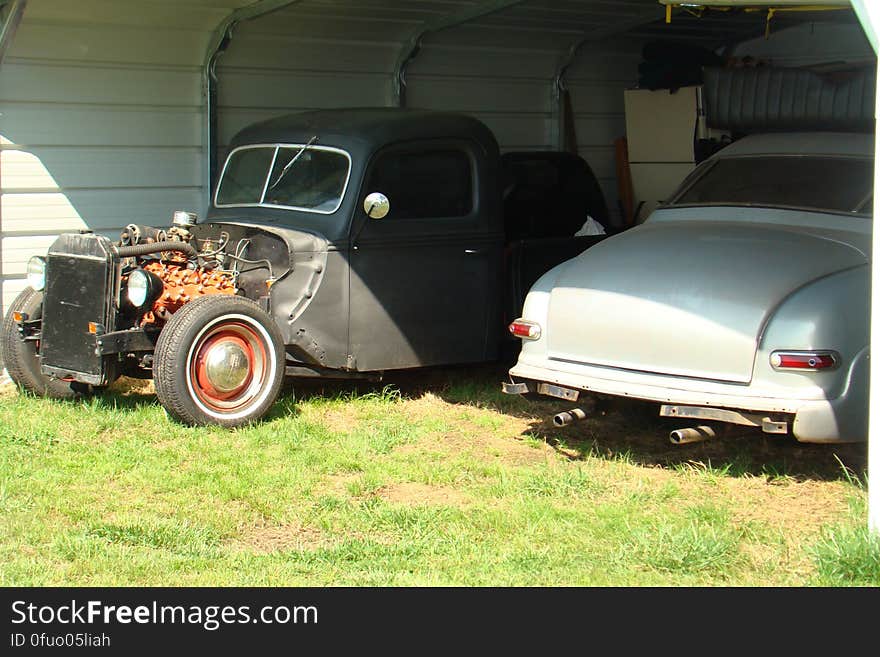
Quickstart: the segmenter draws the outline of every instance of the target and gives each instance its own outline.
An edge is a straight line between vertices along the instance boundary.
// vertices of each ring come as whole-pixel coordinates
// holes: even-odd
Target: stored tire
[[[2,324],[2,357],[10,377],[21,389],[39,396],[61,399],[70,399],[91,393],[92,389],[90,385],[56,379],[42,375],[38,353],[38,343],[33,341],[24,341],[20,339],[18,328],[12,316],[14,312],[22,312],[32,320],[41,319],[43,293],[27,286],[13,302]]]
[[[185,305],[173,315],[161,332],[155,348],[153,374],[158,399],[172,417],[191,425],[241,426],[259,420],[275,402],[283,381],[285,361],[283,339],[273,319],[255,303],[245,298],[226,295],[213,295],[199,298]]]

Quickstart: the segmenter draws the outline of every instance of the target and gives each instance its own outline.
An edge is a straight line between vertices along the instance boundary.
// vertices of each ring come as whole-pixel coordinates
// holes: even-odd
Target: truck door
[[[429,140],[391,146],[376,154],[368,167],[352,227],[350,298],[350,364],[355,370],[368,371],[483,361],[495,358],[501,329],[499,300],[502,234],[490,232],[490,214],[498,210],[480,173],[487,170],[486,155],[465,140]],[[369,218],[362,205],[366,196],[373,192],[383,193],[390,202],[390,212],[382,219]]]

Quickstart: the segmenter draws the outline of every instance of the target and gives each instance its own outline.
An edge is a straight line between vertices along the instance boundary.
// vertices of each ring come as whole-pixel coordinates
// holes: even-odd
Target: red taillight
[[[517,319],[509,325],[509,330],[511,334],[522,339],[535,340],[539,339],[541,335],[541,328],[537,323],[521,319]]]
[[[838,358],[835,353],[826,351],[820,352],[775,352],[771,354],[770,361],[771,365],[777,369],[785,369],[813,371],[832,369],[838,364]]]

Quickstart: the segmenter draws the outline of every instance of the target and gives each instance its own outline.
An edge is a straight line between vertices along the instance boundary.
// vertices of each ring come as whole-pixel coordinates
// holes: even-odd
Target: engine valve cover
[[[145,326],[166,320],[183,305],[198,297],[211,294],[226,294],[233,295],[237,292],[232,275],[221,271],[192,270],[177,264],[156,261],[144,265],[143,269],[159,277],[164,282],[164,290],[155,303],[151,311],[146,313],[140,324]]]

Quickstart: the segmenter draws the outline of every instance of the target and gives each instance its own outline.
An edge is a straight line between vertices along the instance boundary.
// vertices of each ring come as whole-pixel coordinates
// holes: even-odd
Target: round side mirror
[[[390,212],[390,203],[388,198],[384,194],[377,192],[369,194],[364,201],[364,211],[371,219],[382,219]]]

